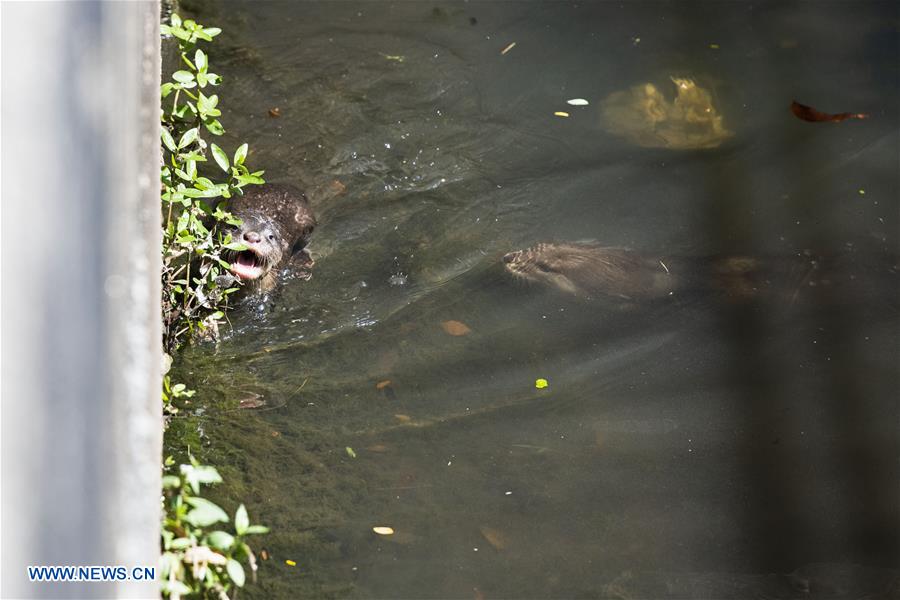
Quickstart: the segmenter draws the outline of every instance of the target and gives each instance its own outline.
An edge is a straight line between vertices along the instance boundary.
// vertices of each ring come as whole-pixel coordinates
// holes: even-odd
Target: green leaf
[[[266,182],[262,178],[249,175],[243,175],[235,177],[240,184],[261,184]]]
[[[166,475],[162,477],[162,485],[163,489],[167,489],[180,487],[181,482],[179,477],[172,475]]]
[[[164,596],[170,596],[175,595],[183,597],[189,597],[193,592],[193,590],[181,581],[174,579],[163,579],[160,583],[161,590]]]
[[[250,534],[264,534],[269,532],[269,528],[265,526],[259,525],[252,525],[247,528],[245,533],[249,535]]]
[[[187,31],[180,27],[170,27],[169,32],[176,37],[180,39],[188,42],[191,36]]]
[[[227,571],[232,581],[239,587],[243,587],[245,580],[245,574],[242,565],[237,561],[233,559],[229,559],[226,565]]]
[[[180,140],[178,144],[178,149],[183,148],[195,141],[196,141],[199,136],[199,129],[195,127],[191,129],[184,133]]]
[[[182,23],[182,20],[179,14],[173,12],[170,17],[170,22],[173,27],[181,27]]]
[[[214,37],[220,34],[222,30],[220,28],[216,27],[211,27],[207,28],[203,28],[203,32],[212,37]]]
[[[207,121],[204,121],[204,124],[209,131],[215,135],[222,135],[225,131],[223,127],[219,121],[215,119]]]
[[[216,504],[204,498],[198,497],[186,498],[186,502],[194,508],[185,515],[185,520],[196,527],[206,527],[218,522],[228,522],[228,515]]]
[[[168,82],[161,85],[161,97],[166,98],[176,86],[170,82]]]
[[[183,70],[179,70],[172,74],[172,78],[180,83],[185,84],[189,83],[194,81],[194,74],[189,71]]]
[[[206,484],[218,483],[222,481],[221,477],[215,468],[210,466],[196,465],[190,465],[182,464],[180,467],[180,472],[191,487],[196,495],[199,493],[199,487],[201,483]],[[179,226],[179,230],[183,229],[183,226]]]
[[[191,539],[185,537],[181,537],[173,540],[170,545],[170,548],[174,550],[182,550],[191,547],[193,544]]]
[[[197,49],[194,59],[194,64],[200,73],[205,73],[207,69],[208,63],[208,59],[205,53],[201,50]]]
[[[201,39],[205,41],[212,41],[212,37],[207,34],[203,31],[202,30],[198,30],[194,32],[194,34],[198,39]]]
[[[224,151],[220,147],[211,142],[210,147],[213,157],[217,163],[223,171],[228,172],[229,170],[229,165],[228,158]]]
[[[244,143],[235,151],[233,159],[233,163],[236,165],[242,165],[247,155],[248,151],[248,144]]]
[[[164,144],[170,151],[175,152],[177,148],[170,132],[164,127],[161,130],[161,134],[162,140]]]
[[[238,535],[243,535],[249,526],[249,519],[247,511],[243,503],[241,504],[236,511],[234,520],[235,530]]]
[[[219,85],[221,82],[221,78],[218,74],[207,72],[206,74],[206,78],[211,85]]]
[[[197,81],[200,87],[203,88],[207,86],[208,80],[207,76],[205,72],[199,72],[197,75]]]
[[[232,546],[235,538],[225,531],[212,531],[207,538],[209,545],[217,549],[225,551],[229,550]]]

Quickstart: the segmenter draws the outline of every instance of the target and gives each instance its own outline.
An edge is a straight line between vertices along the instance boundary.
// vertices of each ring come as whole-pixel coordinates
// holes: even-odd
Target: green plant
[[[216,334],[230,295],[239,282],[227,272],[230,266],[223,258],[225,250],[244,250],[244,245],[234,242],[224,225],[241,225],[222,205],[222,201],[242,192],[244,186],[264,183],[261,171],[250,172],[245,162],[249,149],[246,143],[240,145],[230,157],[219,146],[204,139],[204,131],[217,137],[223,134],[217,95],[203,93],[222,82],[220,76],[210,71],[207,54],[196,44],[210,41],[222,31],[171,15],[169,25],[162,25],[161,32],[178,40],[179,61],[188,68],[173,72],[171,80],[161,85],[163,162],[161,169],[161,195],[163,215],[162,274],[163,347],[170,367],[171,353],[190,335]],[[246,577],[242,561],[248,564],[255,578],[256,560],[244,537],[269,531],[263,526],[251,525],[243,503],[234,513],[234,533],[210,527],[230,520],[220,507],[201,496],[200,485],[222,482],[215,468],[200,464],[191,456],[190,463],[180,465],[178,474],[163,475],[164,513],[162,532],[162,590],[164,597],[226,598],[231,588],[244,586]],[[196,392],[164,375],[162,394],[164,414],[175,415],[178,411],[173,400],[191,398]],[[206,173],[205,164],[209,154],[223,174]],[[173,466],[168,458],[165,467]]]
[[[229,233],[221,225],[241,225],[224,208],[221,201],[241,192],[244,186],[264,183],[261,171],[251,172],[244,163],[250,147],[244,142],[230,156],[219,146],[204,139],[204,132],[220,137],[225,131],[218,118],[221,114],[217,94],[207,95],[211,88],[220,85],[222,78],[209,70],[208,55],[196,45],[202,41],[210,42],[222,30],[212,27],[205,27],[189,19],[183,20],[173,12],[169,25],[161,25],[162,34],[176,38],[181,69],[174,72],[169,81],[161,85],[163,161],[161,174],[164,221],[162,253],[163,257],[163,299],[164,349],[170,353],[188,336],[199,333],[215,336],[230,294],[237,290],[238,280],[228,273],[229,265],[222,257],[225,250],[244,250],[245,246],[232,240]],[[222,172],[217,176],[204,168],[209,154]]]
[[[235,511],[233,532],[210,528],[220,523],[229,523],[229,516],[221,507],[201,496],[201,485],[220,483],[222,479],[214,467],[200,464],[194,457],[190,457],[190,464],[180,464],[178,474],[168,474],[163,476],[164,504],[162,573],[162,594],[170,599],[184,596],[225,598],[233,587],[243,587],[247,576],[242,561],[248,564],[254,579],[257,567],[255,555],[245,540],[246,536],[269,532],[265,526],[251,524],[243,503]],[[169,458],[166,465],[173,466],[173,461]]]

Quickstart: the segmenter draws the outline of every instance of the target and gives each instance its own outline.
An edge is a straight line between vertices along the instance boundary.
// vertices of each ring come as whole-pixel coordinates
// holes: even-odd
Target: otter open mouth
[[[265,261],[252,250],[245,250],[236,254],[231,263],[231,272],[243,280],[253,280],[262,276],[265,272]]]

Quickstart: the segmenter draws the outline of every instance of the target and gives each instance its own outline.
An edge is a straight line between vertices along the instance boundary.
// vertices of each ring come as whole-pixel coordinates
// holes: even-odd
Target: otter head
[[[568,292],[575,293],[577,289],[576,285],[567,275],[573,267],[583,261],[577,246],[541,243],[529,248],[504,254],[503,260],[506,270],[517,277],[529,281],[551,285]]]
[[[265,276],[275,267],[280,264],[289,248],[289,244],[280,228],[272,219],[257,213],[235,215],[243,221],[241,225],[231,230],[232,242],[240,243],[246,246],[246,250],[236,251],[229,250],[226,254],[225,260],[231,263],[231,272],[245,282],[261,279]]]

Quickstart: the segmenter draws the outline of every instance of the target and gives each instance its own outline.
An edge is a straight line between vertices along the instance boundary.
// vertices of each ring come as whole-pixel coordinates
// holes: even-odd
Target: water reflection
[[[895,449],[898,442],[897,145],[896,33],[887,5],[586,4],[494,2],[428,6],[417,3],[202,4],[205,21],[223,26],[223,101],[236,139],[250,139],[272,180],[305,183],[321,225],[309,246],[317,262],[312,281],[286,281],[261,313],[235,312],[233,334],[215,347],[196,347],[183,356],[184,379],[206,389],[201,418],[179,422],[173,432],[201,442],[235,487],[225,493],[247,500],[255,519],[273,526],[254,597],[779,597],[802,593],[877,595],[897,591],[898,535]],[[753,285],[767,291],[732,301],[692,286],[666,303],[600,303],[514,280],[503,270],[503,254],[547,240],[629,247],[646,256],[751,257],[768,269]],[[664,81],[669,73],[706,74],[733,138],[718,148],[697,152],[639,148],[607,132],[598,114],[601,100],[640,81]],[[789,113],[791,99],[827,97],[873,114],[867,121],[811,125]],[[590,100],[564,120],[552,115],[573,96]],[[470,332],[452,336],[442,323],[461,322]],[[391,526],[395,536],[377,536],[375,525]]]

